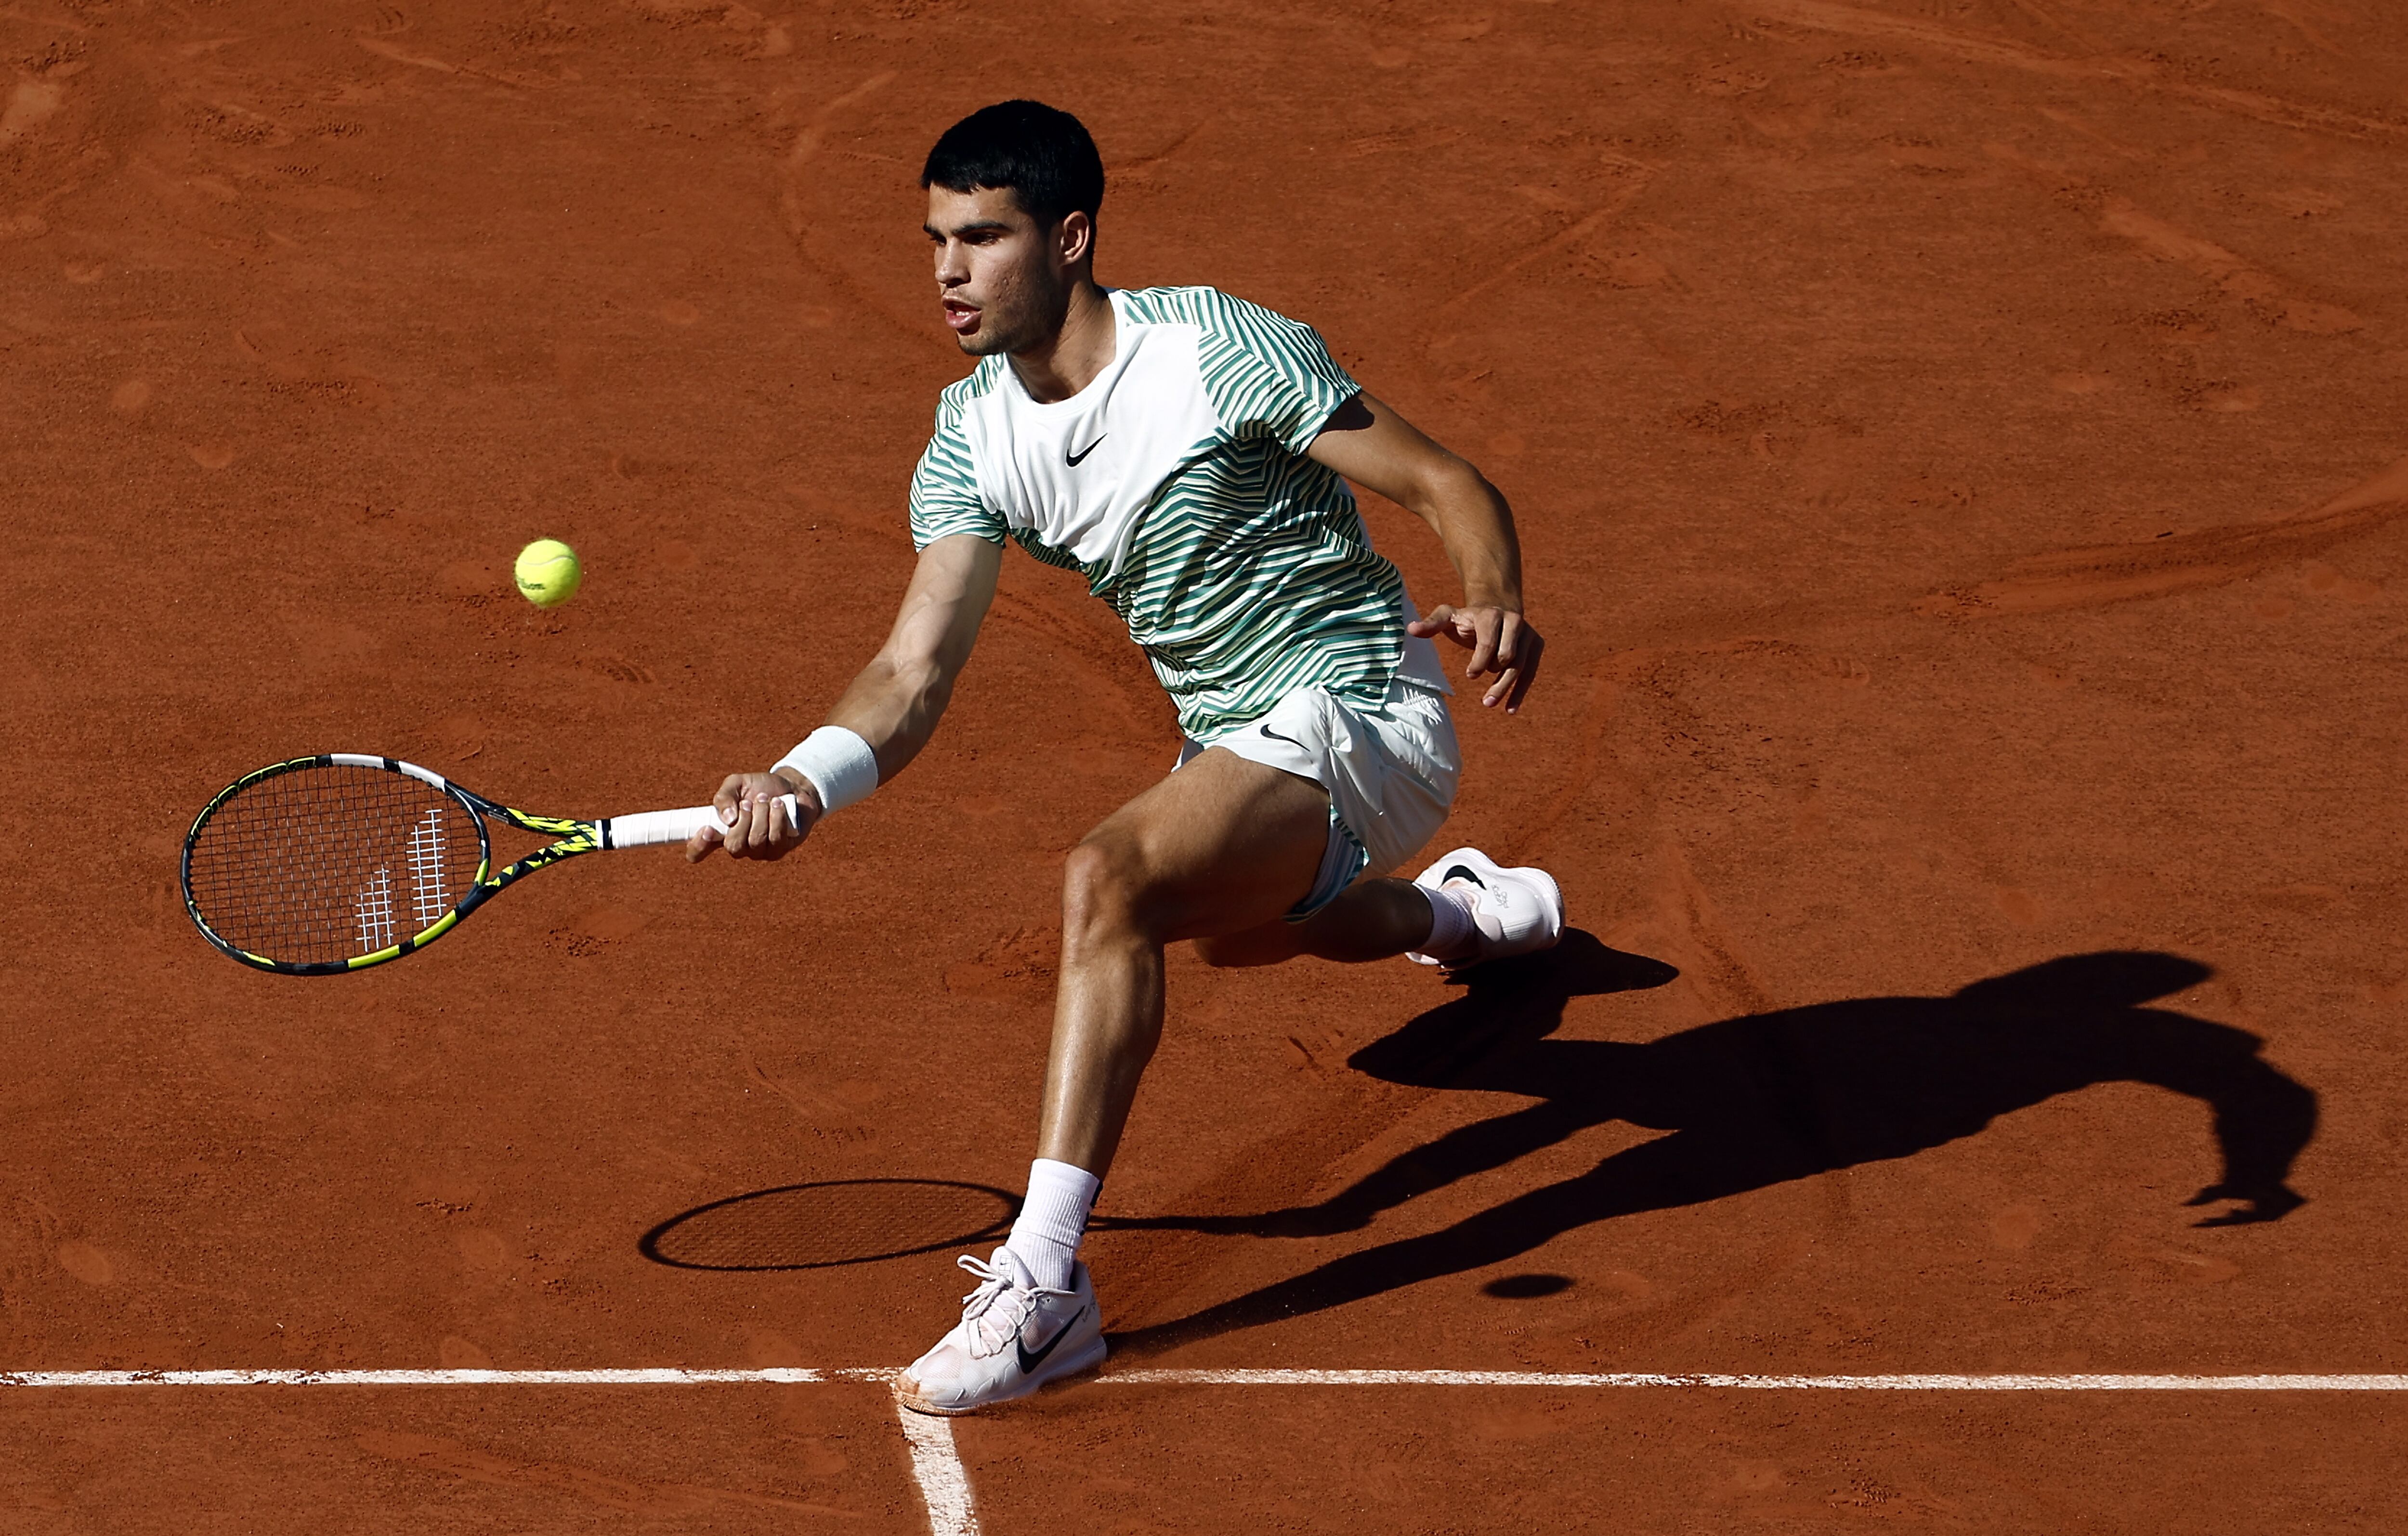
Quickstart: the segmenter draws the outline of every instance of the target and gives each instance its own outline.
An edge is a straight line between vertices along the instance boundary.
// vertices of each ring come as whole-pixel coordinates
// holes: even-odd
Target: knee
[[[1076,846],[1065,859],[1063,912],[1065,942],[1143,934],[1146,882],[1142,866],[1135,851],[1118,840],[1091,838]]]

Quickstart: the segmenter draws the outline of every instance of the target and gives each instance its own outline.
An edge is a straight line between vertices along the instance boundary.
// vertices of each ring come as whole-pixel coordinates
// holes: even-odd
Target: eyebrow
[[[1009,232],[1012,226],[1009,223],[998,220],[981,220],[955,226],[950,233],[956,235],[963,235],[974,232],[991,230]],[[923,223],[924,233],[934,238],[945,238],[948,232],[941,231],[932,224]]]

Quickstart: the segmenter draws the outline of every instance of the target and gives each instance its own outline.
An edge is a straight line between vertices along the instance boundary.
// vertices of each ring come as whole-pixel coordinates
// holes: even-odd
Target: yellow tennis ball
[[[518,590],[533,604],[547,609],[565,603],[578,591],[581,581],[581,567],[574,550],[560,540],[546,538],[530,543],[518,554],[513,570]]]

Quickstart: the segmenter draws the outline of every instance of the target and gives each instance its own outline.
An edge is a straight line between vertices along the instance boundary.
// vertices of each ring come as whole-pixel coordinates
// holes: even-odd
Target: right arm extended
[[[876,758],[880,782],[888,782],[914,758],[933,735],[995,594],[1002,551],[973,534],[937,538],[923,551],[885,644],[826,716],[826,724],[852,731],[867,743]],[[712,799],[716,809],[734,825],[725,835],[706,827],[686,844],[688,860],[700,860],[718,845],[736,857],[776,859],[799,843],[824,811],[810,782],[791,769],[729,774]],[[796,797],[801,825],[789,827],[777,801],[791,791]]]

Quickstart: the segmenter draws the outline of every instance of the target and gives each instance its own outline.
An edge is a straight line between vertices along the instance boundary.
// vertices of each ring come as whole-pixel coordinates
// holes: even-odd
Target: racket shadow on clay
[[[686,1270],[745,1272],[810,1270],[857,1265],[1000,1241],[1019,1211],[1020,1198],[1002,1189],[964,1182],[896,1178],[876,1178],[807,1183],[749,1192],[699,1206],[661,1222],[639,1239],[638,1251],[655,1263]]]

